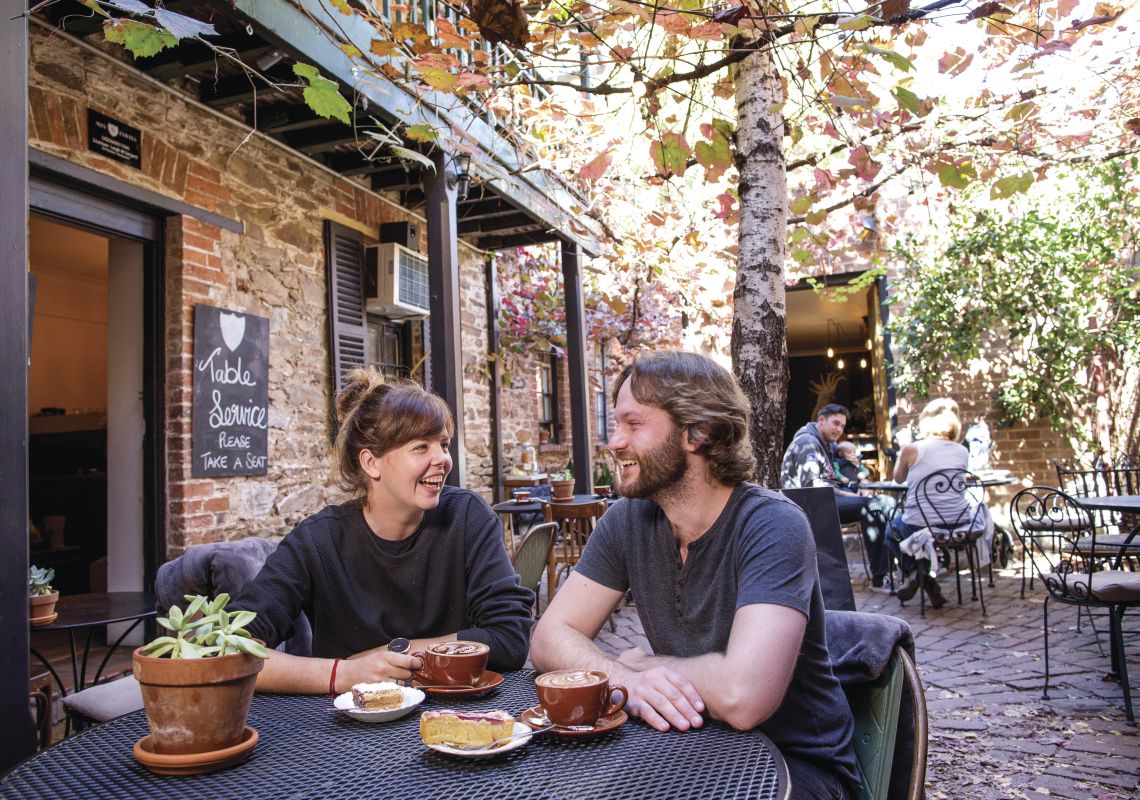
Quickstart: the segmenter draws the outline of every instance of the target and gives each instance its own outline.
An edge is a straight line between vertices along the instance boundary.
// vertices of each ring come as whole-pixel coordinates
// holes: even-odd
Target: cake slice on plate
[[[353,702],[359,709],[372,711],[381,710],[390,710],[400,708],[404,702],[404,695],[402,689],[396,684],[392,682],[381,682],[383,683],[357,684],[352,687]]]
[[[425,744],[445,744],[460,748],[487,746],[495,740],[513,735],[515,720],[508,712],[496,710],[483,711],[432,710],[422,713],[420,723],[421,736]]]

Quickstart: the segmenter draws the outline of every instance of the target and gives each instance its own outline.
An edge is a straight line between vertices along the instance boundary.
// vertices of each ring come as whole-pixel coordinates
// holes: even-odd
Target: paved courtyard
[[[1041,634],[1043,591],[1039,584],[1021,600],[1019,564],[995,574],[996,588],[986,587],[987,618],[968,596],[968,577],[963,575],[965,605],[956,605],[951,574],[939,578],[948,604],[920,619],[917,598],[902,608],[895,597],[870,592],[861,565],[852,564],[851,572],[858,610],[891,614],[907,620],[916,636],[918,666],[925,688],[931,727],[926,792],[929,798],[1078,798],[1082,800],[1121,800],[1140,796],[1140,731],[1126,722],[1119,684],[1102,680],[1108,668],[1107,620],[1094,619],[1100,642],[1085,617],[1078,633],[1075,610],[1050,603],[1053,687],[1048,701],[1040,696],[1044,672]],[[649,649],[633,607],[622,607],[616,615],[616,633],[604,627],[600,644],[612,654],[636,645]],[[1124,618],[1135,706],[1140,711],[1140,625],[1135,616]]]

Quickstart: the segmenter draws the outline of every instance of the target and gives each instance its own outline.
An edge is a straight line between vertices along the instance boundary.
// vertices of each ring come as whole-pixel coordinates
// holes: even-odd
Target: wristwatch
[[[389,652],[402,654],[407,653],[410,648],[410,643],[407,638],[399,637],[390,641],[388,645],[388,650]]]

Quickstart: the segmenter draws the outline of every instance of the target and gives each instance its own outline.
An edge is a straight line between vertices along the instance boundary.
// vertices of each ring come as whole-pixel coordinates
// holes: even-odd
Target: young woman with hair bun
[[[258,612],[248,631],[272,647],[290,637],[294,620],[303,610],[313,627],[312,658],[273,652],[258,679],[259,691],[294,693],[344,692],[357,683],[410,679],[420,660],[407,654],[447,640],[477,641],[490,646],[490,670],[519,669],[525,662],[529,646],[531,591],[520,586],[503,546],[500,520],[476,493],[444,484],[453,466],[449,448],[455,425],[444,400],[411,382],[386,383],[376,370],[354,369],[337,398],[336,467],[341,486],[354,496],[349,502],[328,507],[303,521],[283,539],[258,576],[245,587],[234,606]],[[389,652],[388,643],[398,639],[412,640],[398,652]]]

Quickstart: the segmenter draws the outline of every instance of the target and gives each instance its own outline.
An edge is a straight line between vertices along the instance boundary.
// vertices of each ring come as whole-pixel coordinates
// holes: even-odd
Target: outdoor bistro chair
[[[539,585],[554,545],[555,536],[558,530],[558,523],[550,522],[534,526],[529,530],[511,557],[512,565],[519,576],[521,584],[535,593],[533,609],[536,617],[538,616],[539,592]]]
[[[595,502],[579,504],[563,504],[553,502],[545,505],[546,522],[557,522],[559,534],[547,560],[548,584],[548,603],[553,599],[561,575],[570,571],[578,561],[585,544],[597,521],[606,510],[607,504],[603,499]]]
[[[928,744],[928,725],[925,692],[914,661],[902,646],[895,646],[887,672],[874,681],[843,685],[854,718],[855,732],[854,740],[861,781],[861,800],[923,800]],[[908,786],[905,794],[892,786],[893,762],[895,755],[899,752],[896,743],[904,695],[909,698],[914,720]]]
[[[1043,606],[1045,673],[1043,697],[1048,699],[1049,671],[1049,646],[1048,603],[1052,600],[1086,610],[1105,609],[1109,619],[1111,672],[1121,683],[1128,722],[1134,723],[1122,629],[1124,610],[1140,607],[1140,573],[1122,570],[1122,563],[1127,546],[1140,537],[1140,525],[1133,529],[1120,544],[1109,546],[1097,541],[1099,527],[1078,500],[1055,488],[1036,485],[1019,492],[1011,502],[1011,514],[1027,560],[1038,574],[1048,593]],[[1105,558],[1107,550],[1115,550],[1116,556],[1109,561]],[[1087,525],[1075,526],[1072,520],[1087,521]]]
[[[985,532],[984,488],[978,478],[965,470],[949,468],[935,471],[924,477],[913,487],[908,489],[906,503],[917,507],[924,528],[929,529],[936,547],[947,553],[953,553],[958,602],[962,604],[960,554],[964,551],[970,569],[971,600],[980,600],[982,615],[986,616],[982,579],[978,573],[979,555],[976,544]],[[919,590],[920,616],[925,617],[925,591]],[[952,507],[958,498],[961,498],[961,509],[956,511]],[[919,564],[919,570],[923,570],[926,563],[924,558]]]

